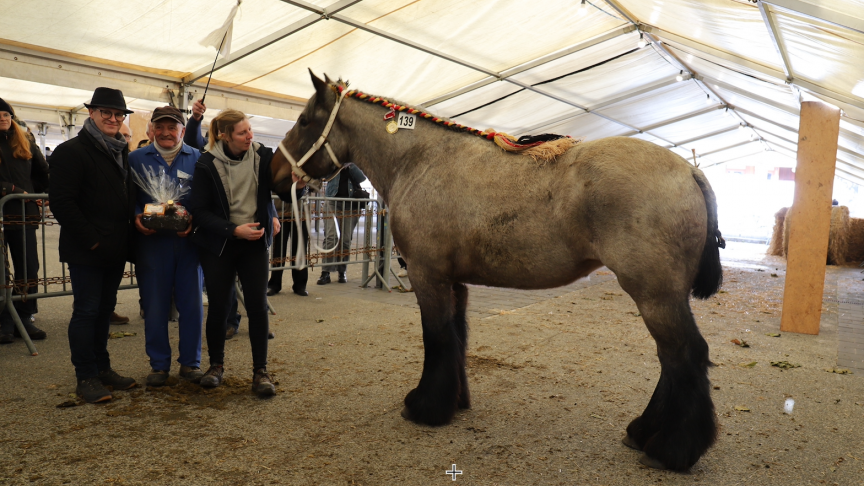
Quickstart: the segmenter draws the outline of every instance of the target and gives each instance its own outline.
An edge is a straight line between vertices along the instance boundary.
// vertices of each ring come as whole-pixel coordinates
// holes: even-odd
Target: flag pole
[[[217,50],[216,59],[215,57],[214,62],[208,77],[207,86],[206,84],[205,90],[202,96],[201,103],[203,104],[206,97],[207,90],[209,89],[209,85],[212,78],[212,75],[215,69],[215,65],[217,61],[228,32],[227,29]]]

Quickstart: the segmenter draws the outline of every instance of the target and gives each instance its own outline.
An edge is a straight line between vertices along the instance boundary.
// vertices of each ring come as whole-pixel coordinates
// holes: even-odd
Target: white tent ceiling
[[[253,127],[271,143],[288,130],[311,91],[307,69],[345,79],[361,90],[423,107],[477,129],[490,127],[513,134],[553,132],[591,139],[615,135],[633,136],[666,146],[691,159],[694,148],[704,167],[771,150],[795,156],[800,101],[818,98],[843,109],[837,175],[864,185],[864,0],[561,0],[531,1],[397,0],[244,0],[235,21],[231,56],[218,60],[207,100],[213,111],[232,106],[253,115]],[[197,42],[222,23],[237,0],[144,0],[116,2],[108,0],[0,0],[0,96],[16,107],[23,119],[59,125],[59,116],[79,111],[97,85],[122,89],[131,108],[147,111],[172,100],[182,107],[202,93],[216,51]]]

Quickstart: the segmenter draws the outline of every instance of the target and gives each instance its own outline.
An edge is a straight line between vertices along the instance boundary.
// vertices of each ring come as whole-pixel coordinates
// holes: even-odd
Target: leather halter
[[[284,157],[288,160],[292,167],[292,171],[301,179],[317,189],[320,190],[320,179],[315,179],[311,177],[301,168],[309,159],[313,155],[323,146],[326,150],[336,167],[340,169],[344,166],[339,161],[331,147],[327,138],[332,127],[341,104],[346,95],[347,90],[340,90],[339,96],[333,108],[327,123],[321,135],[312,146],[302,157],[299,161],[294,159],[284,145],[284,140],[280,143],[278,147]]]

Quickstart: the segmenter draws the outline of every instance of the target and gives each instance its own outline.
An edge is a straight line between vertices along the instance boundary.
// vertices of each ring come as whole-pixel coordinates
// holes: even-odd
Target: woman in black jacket
[[[229,109],[221,112],[210,122],[208,151],[199,158],[193,177],[190,211],[193,216],[192,241],[199,245],[200,261],[207,287],[209,306],[206,322],[206,335],[211,365],[200,382],[203,387],[216,387],[222,383],[226,318],[231,306],[230,296],[236,273],[243,287],[253,359],[253,391],[262,396],[274,395],[275,388],[266,369],[269,325],[266,292],[269,264],[268,250],[278,225],[270,198],[271,177],[270,164],[273,154],[270,149],[254,142],[250,123],[242,112]]]
[[[13,121],[14,111],[4,100],[0,99],[0,197],[12,194],[42,193],[48,190],[48,166],[38,147],[28,138],[26,132]],[[26,270],[27,285],[16,285],[15,292],[21,294],[20,287],[27,286],[26,294],[36,293],[39,266],[36,236],[36,224],[24,225],[25,220],[36,221],[40,219],[40,201],[27,200],[23,207],[20,200],[14,200],[3,206],[4,232],[4,244],[8,246],[14,268],[16,280],[23,279]],[[31,323],[31,316],[37,312],[36,300],[16,301],[14,306],[31,339],[38,340],[46,338],[46,333]],[[18,332],[11,315],[3,304],[0,314],[0,344],[11,343]]]

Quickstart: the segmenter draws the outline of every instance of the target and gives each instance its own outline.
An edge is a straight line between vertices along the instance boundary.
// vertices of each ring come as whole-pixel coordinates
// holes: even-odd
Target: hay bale
[[[784,221],[789,208],[787,207],[782,207],[775,215],[775,223],[773,228],[772,235],[767,253],[770,255],[780,256],[784,256],[785,254],[783,250],[784,246],[783,244],[784,240],[783,234],[784,230]]]
[[[788,250],[790,234],[790,229],[791,225],[790,221],[792,214],[788,211],[784,219],[783,237],[782,254],[783,258],[788,256]]]
[[[860,262],[864,261],[864,219],[860,218],[850,218],[847,230],[847,252],[846,256],[847,262]]]
[[[829,235],[829,242],[827,258],[828,265],[842,265],[847,262],[848,246],[849,208],[844,206],[833,206],[831,213],[831,219]]]

